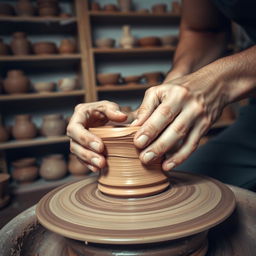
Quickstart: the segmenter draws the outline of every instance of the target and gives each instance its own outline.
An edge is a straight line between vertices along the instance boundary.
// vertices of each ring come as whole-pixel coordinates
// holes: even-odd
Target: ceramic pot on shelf
[[[55,83],[53,82],[39,82],[35,83],[32,85],[34,89],[37,93],[45,93],[53,91],[55,87]]]
[[[57,52],[57,48],[55,43],[51,42],[38,42],[33,44],[33,49],[34,53],[38,55],[51,54],[56,54]]]
[[[91,10],[94,11],[100,11],[101,9],[101,7],[99,3],[98,2],[94,2],[92,3],[91,4]]]
[[[35,9],[31,1],[29,0],[18,0],[16,6],[16,14],[19,16],[31,16],[35,15]]]
[[[11,164],[13,168],[12,173],[12,178],[18,182],[21,183],[28,183],[34,181],[38,176],[38,168],[36,165],[36,159],[34,158],[23,158],[12,162]]]
[[[118,85],[120,81],[121,77],[121,74],[119,73],[100,73],[102,74],[97,74],[97,80],[99,84],[100,85],[105,86]]]
[[[142,47],[155,47],[160,45],[161,43],[160,39],[159,37],[151,36],[149,37],[143,37],[138,40],[139,45]]]
[[[46,115],[43,117],[43,121],[42,125],[41,130],[42,135],[47,137],[58,136],[64,135],[66,131],[66,123],[62,115],[60,114],[48,114],[50,115]]]
[[[78,84],[78,79],[76,78],[63,78],[58,81],[58,87],[59,91],[71,91],[76,89]]]
[[[72,40],[68,39],[63,39],[60,44],[59,51],[60,54],[71,54],[76,52],[76,48],[75,44]]]
[[[120,40],[120,44],[123,48],[128,49],[133,48],[135,45],[136,41],[135,36],[134,38],[131,34],[131,30],[130,26],[125,25],[124,27],[123,25],[123,35],[121,39]]]
[[[171,2],[171,13],[174,15],[180,15],[181,13],[181,5],[178,1],[175,1]]]
[[[23,72],[24,71],[18,70],[12,70],[7,73],[7,77],[4,81],[4,89],[7,94],[14,94],[25,93],[29,91],[30,83],[29,79],[27,78]]]
[[[37,136],[37,129],[35,125],[32,121],[31,119],[31,115],[25,114],[22,115],[16,115],[15,118],[15,122],[12,128],[12,133],[13,137],[17,140],[31,139]]]
[[[44,158],[43,159],[40,167],[40,171],[39,172],[41,177],[47,180],[57,180],[62,178],[66,175],[68,171],[66,162],[64,159],[63,155],[59,154],[53,154],[55,155],[50,155]]]
[[[8,55],[9,51],[9,49],[8,45],[4,43],[2,38],[0,38],[0,56],[4,56]]]
[[[69,172],[74,175],[85,175],[89,173],[90,171],[88,167],[84,164],[79,161],[79,160],[75,155],[71,154],[69,155],[68,168]]]
[[[132,9],[132,0],[118,0],[119,9],[123,12],[130,12]]]
[[[156,4],[152,6],[152,13],[157,14],[163,14],[167,12],[167,5],[165,4]]]
[[[113,4],[106,4],[105,6],[104,4],[103,10],[105,11],[114,12],[118,11],[118,9],[117,5]]]
[[[27,37],[26,33],[22,32],[16,32],[13,34],[13,38],[10,45],[11,45],[11,49],[13,54],[16,55],[27,55],[31,53],[31,44]]]
[[[162,45],[163,46],[176,46],[178,42],[178,36],[174,35],[165,35],[167,36],[163,36],[160,38]]]
[[[115,45],[115,39],[109,38],[99,38],[101,39],[97,39],[95,42],[96,47],[101,48],[113,48]]]
[[[8,140],[10,136],[8,128],[4,126],[3,122],[0,120],[0,143],[3,142],[9,141]]]
[[[147,84],[151,86],[153,86],[159,84],[162,80],[163,76],[162,72],[150,72],[148,73],[144,73],[143,76],[145,79]]]

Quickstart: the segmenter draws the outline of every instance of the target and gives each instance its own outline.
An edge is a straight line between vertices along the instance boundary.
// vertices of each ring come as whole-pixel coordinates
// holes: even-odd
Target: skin
[[[105,166],[106,162],[103,154],[104,146],[101,140],[88,131],[89,127],[106,124],[108,122],[124,122],[134,117],[135,119],[131,125],[141,126],[134,139],[135,146],[142,150],[140,156],[141,161],[146,164],[169,152],[169,156],[165,160],[162,166],[167,172],[187,159],[192,152],[196,149],[201,138],[208,130],[220,115],[224,107],[228,104],[253,94],[256,88],[256,73],[254,69],[256,65],[256,46],[230,56],[222,57],[227,43],[230,29],[230,23],[215,7],[210,0],[184,0],[182,18],[180,29],[180,41],[174,57],[173,68],[166,78],[163,84],[151,88],[146,91],[142,104],[130,117],[118,111],[120,107],[114,103],[104,101],[100,102],[78,105],[68,126],[67,133],[71,140],[71,151],[87,164],[91,170],[96,171]]]

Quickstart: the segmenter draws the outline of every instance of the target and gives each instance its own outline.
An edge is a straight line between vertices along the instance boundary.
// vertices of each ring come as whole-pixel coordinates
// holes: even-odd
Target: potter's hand
[[[172,150],[172,155],[163,162],[163,169],[167,171],[184,161],[197,147],[200,139],[220,114],[226,103],[227,105],[225,93],[222,84],[218,82],[215,73],[208,69],[202,69],[194,73],[190,74],[151,88],[146,91],[143,101],[140,107],[137,111],[137,116],[132,125],[143,125],[135,135],[134,142],[137,147],[143,150],[140,155],[141,161],[146,164]]]
[[[67,134],[70,138],[70,151],[73,153],[93,171],[97,171],[105,166],[106,162],[104,157],[102,154],[104,147],[102,140],[93,134],[88,131],[88,127],[95,127],[105,125],[108,121],[117,122],[123,122],[127,119],[127,115],[119,111],[119,107],[117,104],[107,101],[101,101],[99,102],[80,104],[76,106],[74,113],[71,119],[67,128]]]

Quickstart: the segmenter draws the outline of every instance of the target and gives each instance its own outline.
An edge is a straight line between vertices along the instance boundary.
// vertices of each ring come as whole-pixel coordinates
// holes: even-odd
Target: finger
[[[180,112],[181,106],[180,104],[173,104],[171,107],[170,104],[162,103],[161,103],[153,113],[147,120],[136,134],[134,138],[134,142],[135,146],[139,148],[143,148],[146,146],[156,138],[167,126],[167,125],[171,123],[178,114]]]
[[[78,157],[76,158],[84,165],[88,167],[91,171],[96,172],[100,171],[100,168],[93,166],[89,163],[84,161]]]
[[[158,138],[150,145],[145,150],[141,152],[140,157],[141,161],[146,164],[158,158],[164,154],[177,144],[180,141],[186,137],[191,128],[194,124],[201,116],[201,112],[200,112],[191,106],[195,103],[190,103],[192,104],[188,104],[174,120],[172,124],[170,124]]]
[[[207,126],[202,123],[200,125],[196,125],[184,142],[182,146],[180,147],[178,151],[169,157],[163,162],[162,166],[164,171],[169,171],[186,160],[197,148],[199,144],[200,139],[206,131],[206,127]]]
[[[142,125],[153,112],[155,109],[160,103],[157,96],[156,91],[156,87],[152,87],[148,89],[147,89],[145,93],[145,95],[141,104],[137,111],[135,111],[136,115],[136,119],[131,123],[131,126],[138,126]]]
[[[98,154],[83,147],[79,144],[73,140],[71,140],[70,147],[70,151],[82,160],[87,163],[98,168],[102,168],[104,167],[106,163],[105,158],[101,155]]]

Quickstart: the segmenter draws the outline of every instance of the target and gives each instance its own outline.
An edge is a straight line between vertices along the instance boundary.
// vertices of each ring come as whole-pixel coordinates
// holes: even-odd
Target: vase
[[[119,8],[122,12],[128,12],[132,10],[132,0],[118,0]]]
[[[38,168],[35,164],[35,161],[31,163],[28,161],[27,160],[27,164],[25,160],[22,164],[16,166],[15,164],[16,160],[13,165],[12,178],[18,182],[21,183],[29,183],[35,180],[38,176]],[[21,159],[22,162],[24,160],[22,159]],[[18,163],[20,160],[17,161]]]
[[[8,45],[6,45],[3,41],[1,37],[0,39],[0,55],[3,56],[8,55],[9,50],[8,49]]]
[[[16,12],[18,16],[33,16],[35,13],[35,9],[30,0],[18,0],[17,4],[16,5]]]
[[[59,53],[62,54],[70,54],[75,53],[76,49],[75,43],[72,40],[68,39],[63,39],[61,42],[59,49]]]
[[[71,154],[69,156],[68,169],[71,174],[76,175],[84,175],[90,172],[89,168],[84,164],[80,161],[79,160],[75,155]]]
[[[19,70],[12,70],[7,73],[7,77],[4,81],[4,89],[6,93],[10,94],[14,94],[25,93],[29,91],[30,82],[28,78],[24,75],[23,71]]]
[[[30,139],[36,137],[37,133],[37,129],[35,125],[31,120],[31,116],[29,115],[25,114],[23,115],[16,115],[15,118],[15,122],[13,127],[12,128],[12,134],[15,139],[18,140]]]
[[[123,35],[121,39],[120,40],[120,44],[123,48],[128,49],[133,48],[135,45],[136,39],[131,35],[131,31],[130,26],[125,25],[124,27],[123,25]]]
[[[11,49],[13,54],[16,55],[27,55],[31,53],[31,44],[29,40],[27,38],[26,33],[22,32],[17,32],[13,34],[13,38],[11,42]]]
[[[51,115],[46,115],[43,117],[43,121],[42,125],[41,130],[42,135],[47,137],[58,136],[64,135],[66,130],[66,123],[62,115],[58,114],[49,114]]]
[[[39,173],[41,177],[47,180],[55,180],[63,178],[67,173],[67,166],[66,162],[61,154],[56,154],[45,157],[42,161],[42,162]]]

